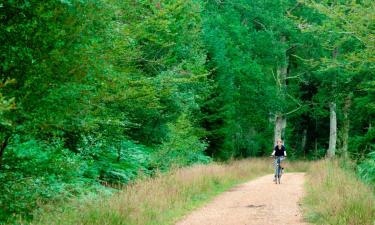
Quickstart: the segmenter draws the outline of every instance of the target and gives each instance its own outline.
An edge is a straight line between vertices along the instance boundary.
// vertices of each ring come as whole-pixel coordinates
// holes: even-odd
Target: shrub
[[[375,187],[375,151],[374,151],[370,153],[369,152],[367,159],[366,159],[359,164],[357,168],[358,172],[358,175],[367,183]]]

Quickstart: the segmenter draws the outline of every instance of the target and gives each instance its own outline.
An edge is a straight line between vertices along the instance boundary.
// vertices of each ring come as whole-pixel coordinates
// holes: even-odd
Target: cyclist
[[[286,152],[284,144],[283,146],[283,141],[280,139],[277,140],[277,145],[275,146],[273,151],[271,155],[271,156],[275,156],[277,161],[277,157],[280,157],[280,163],[281,171],[282,173],[284,169],[281,165],[281,162],[284,160],[287,155]],[[277,177],[276,171],[276,167],[275,169],[274,182],[276,179],[276,175]],[[275,162],[275,168],[277,165],[276,160]]]

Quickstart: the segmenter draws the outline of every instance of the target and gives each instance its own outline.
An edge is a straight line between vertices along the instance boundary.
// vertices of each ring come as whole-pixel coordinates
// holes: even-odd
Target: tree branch
[[[301,105],[298,107],[284,114],[284,115],[288,115],[296,112],[302,108],[306,106],[312,105],[314,103],[310,103],[310,104]]]
[[[300,3],[302,2],[298,2],[297,4],[292,7],[292,8],[287,10],[287,15],[290,15],[292,12],[293,11],[302,4]]]
[[[0,168],[1,170],[3,156],[6,148],[8,144],[9,138],[10,140],[11,135],[7,135],[4,140],[0,147]]]

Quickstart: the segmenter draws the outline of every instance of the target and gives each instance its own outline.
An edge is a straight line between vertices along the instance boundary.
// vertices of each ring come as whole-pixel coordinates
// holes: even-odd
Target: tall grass
[[[307,180],[306,195],[304,199],[305,210],[308,221],[318,224],[357,225],[375,225],[375,199],[373,190],[369,187],[359,181],[352,171],[343,169],[339,166],[337,161],[333,161],[323,160],[324,161],[313,162],[307,175]]]
[[[41,213],[36,214],[32,224],[91,224],[153,224],[173,224],[183,215],[207,201],[217,194],[228,189],[234,185],[268,173],[272,173],[273,169],[271,159],[252,159],[250,160],[234,161],[228,164],[218,164],[214,163],[207,165],[199,165],[187,168],[177,169],[165,174],[160,174],[156,177],[138,181],[132,184],[127,186],[120,192],[111,197],[104,197],[78,202],[72,202],[53,210],[46,209]],[[307,163],[301,162],[292,162],[287,165],[288,171],[304,171],[307,167]]]

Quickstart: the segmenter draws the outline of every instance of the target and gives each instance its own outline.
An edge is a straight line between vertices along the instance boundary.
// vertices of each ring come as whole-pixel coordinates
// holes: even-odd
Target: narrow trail
[[[304,173],[287,173],[282,176],[281,186],[272,182],[273,175],[264,176],[252,181],[237,186],[225,192],[217,197],[211,202],[182,219],[175,225],[274,225],[278,224],[285,225],[304,225],[309,224],[303,221],[302,214],[300,210],[299,203],[303,195]]]

